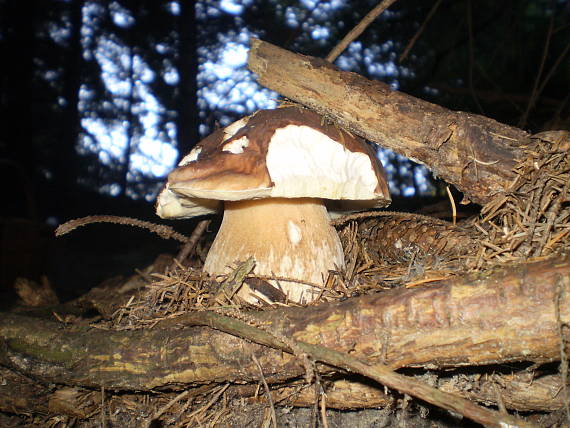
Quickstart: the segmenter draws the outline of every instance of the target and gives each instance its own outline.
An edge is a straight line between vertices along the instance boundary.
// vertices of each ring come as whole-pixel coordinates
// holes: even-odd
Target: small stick
[[[400,57],[399,63],[402,63],[407,57],[410,51],[419,37],[423,32],[428,23],[431,19],[442,2],[442,0],[438,0],[429,12],[426,18],[416,33],[412,38],[404,50],[404,51]]]
[[[207,404],[188,415],[188,419],[194,417],[200,413],[202,413],[206,411],[216,403],[220,397],[227,389],[230,385],[229,382],[222,387],[215,394],[210,400]]]
[[[518,127],[523,128],[526,124],[529,114],[531,110],[534,106],[538,97],[539,93],[538,91],[540,79],[541,79],[543,74],[545,62],[548,55],[550,43],[553,32],[555,14],[552,14],[548,30],[545,41],[543,50],[543,54],[541,60],[530,96],[529,101],[523,114],[519,120]]]
[[[153,422],[159,418],[161,416],[173,405],[184,398],[188,395],[190,391],[186,390],[179,394],[171,400],[164,406],[160,409],[148,420],[147,424],[147,428],[151,426]]]
[[[471,0],[468,0],[466,4],[467,8],[466,12],[467,14],[467,26],[469,41],[469,67],[468,72],[469,90],[474,101],[478,109],[480,114],[484,114],[484,112],[476,93],[473,84],[473,72],[475,60],[474,61],[473,31],[472,8]]]
[[[385,10],[398,0],[383,0],[362,19],[360,23],[355,26],[333,49],[327,56],[326,60],[333,63],[338,57],[347,47],[350,43],[360,36],[365,29]]]
[[[156,234],[165,239],[173,239],[185,243],[189,240],[187,237],[175,231],[170,227],[165,225],[161,225],[150,222],[128,217],[115,216],[111,215],[94,215],[71,220],[59,225],[55,232],[55,236],[59,237],[68,233],[79,227],[85,226],[89,224],[98,223],[107,223],[127,225],[146,229]]]
[[[273,425],[276,428],[278,427],[275,409],[272,397],[271,392],[265,379],[261,365],[258,360],[252,352],[252,358],[254,362],[258,368],[260,373],[260,377],[267,395],[270,406],[271,417]]]
[[[321,416],[323,427],[324,428],[329,428],[328,421],[326,413],[326,395],[323,390],[321,394],[320,404]]]
[[[540,85],[537,91],[537,97],[541,94],[544,88],[552,76],[559,65],[570,50],[570,44],[568,44],[564,50],[558,57],[555,61],[550,70]]]
[[[449,185],[446,187],[447,194],[450,200],[452,209],[453,224],[455,227],[456,223],[457,211],[453,196],[452,196]]]
[[[197,224],[192,233],[176,257],[176,260],[181,263],[187,258],[196,245],[198,241],[205,231],[211,222],[210,218],[205,220],[202,220]]]

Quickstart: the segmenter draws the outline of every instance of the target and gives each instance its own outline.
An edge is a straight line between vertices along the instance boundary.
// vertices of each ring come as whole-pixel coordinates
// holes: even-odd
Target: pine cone
[[[427,264],[450,259],[473,253],[477,246],[477,235],[469,230],[435,218],[407,213],[388,213],[379,217],[374,217],[361,221],[358,228],[359,236],[365,239],[365,247],[372,259],[379,263],[407,263],[413,260],[422,261]]]

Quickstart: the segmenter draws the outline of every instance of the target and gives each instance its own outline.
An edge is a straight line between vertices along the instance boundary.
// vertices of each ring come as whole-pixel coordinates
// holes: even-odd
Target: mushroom
[[[163,218],[187,218],[216,212],[221,201],[224,207],[224,216],[218,233],[205,260],[204,271],[211,275],[228,274],[233,263],[254,257],[256,275],[288,278],[292,281],[276,280],[272,285],[284,292],[289,302],[308,303],[317,298],[330,270],[343,268],[345,264],[342,246],[325,207],[325,200],[338,200],[342,209],[352,210],[385,206],[391,201],[382,165],[364,141],[340,129],[312,111],[296,107],[285,107],[272,110],[262,110],[213,133],[196,145],[169,176],[168,181],[157,199],[157,214]],[[247,301],[255,304],[271,299],[245,284],[237,294]]]

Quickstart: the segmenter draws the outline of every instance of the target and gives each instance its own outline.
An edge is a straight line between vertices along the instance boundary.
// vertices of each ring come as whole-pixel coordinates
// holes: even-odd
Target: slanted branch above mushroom
[[[342,246],[325,207],[325,200],[335,200],[335,209],[356,210],[386,206],[391,202],[383,169],[373,152],[364,141],[347,133],[314,112],[297,107],[286,107],[273,110],[262,110],[215,132],[196,145],[171,174],[157,201],[157,214],[163,218],[187,218],[216,212],[222,200],[224,207],[224,217],[219,231],[205,261],[204,269],[209,275],[227,274],[235,262],[253,257],[256,263],[254,272],[259,275],[284,277],[298,281],[279,281],[273,285],[280,287],[290,302],[311,303],[320,293],[320,289],[309,284],[323,285],[330,270],[340,269],[345,266]],[[271,300],[244,284],[237,294],[250,303]]]

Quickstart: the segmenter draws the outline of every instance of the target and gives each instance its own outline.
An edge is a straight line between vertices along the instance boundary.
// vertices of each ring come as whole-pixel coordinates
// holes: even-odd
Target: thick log
[[[562,391],[561,375],[549,375],[533,379],[533,373],[527,372],[511,375],[494,374],[488,376],[462,375],[439,379],[437,383],[438,389],[463,397],[475,402],[496,406],[502,403],[507,409],[519,411],[552,411],[561,409],[565,406]],[[330,383],[325,387],[327,408],[350,410],[365,408],[380,408],[392,405],[394,401],[394,396],[386,393],[383,388],[369,382],[364,383],[352,380],[342,379]],[[272,391],[272,398],[275,403],[300,407],[310,407],[314,405],[315,399],[314,388],[301,385],[278,386]],[[249,397],[249,401],[255,402],[268,400],[265,395],[253,396],[257,390],[257,385],[235,386],[232,392],[234,396]]]
[[[479,378],[475,375],[439,379],[437,388],[474,401],[497,406],[499,396],[506,408],[518,411],[551,411],[563,408],[563,397],[560,376],[548,375],[535,379],[531,372],[509,375],[496,374]],[[94,391],[86,389],[65,387],[54,391],[53,386],[47,386],[0,366],[0,411],[21,414],[37,413],[42,414],[62,414],[83,418],[97,410],[97,406],[101,404],[101,394],[99,390]],[[323,387],[326,393],[326,404],[328,409],[352,410],[366,408],[380,408],[392,405],[395,398],[378,385],[369,381],[340,378],[333,381],[326,380]],[[294,382],[282,385],[274,385],[271,391],[273,402],[282,405],[301,407],[313,407],[315,400],[315,392],[314,387],[303,382]],[[228,389],[228,398],[245,398],[249,402],[267,401],[265,394],[259,395],[259,383],[232,386]],[[190,394],[198,395],[203,388],[216,388],[207,386],[199,388],[194,388]],[[175,397],[178,393],[163,395],[167,401]]]
[[[399,289],[310,308],[286,308],[252,314],[263,328],[305,343],[322,345],[364,360],[371,364],[384,363],[393,368],[406,367],[438,368],[525,361],[542,362],[560,359],[558,325],[555,315],[555,300],[559,300],[560,322],[570,322],[570,256],[499,270],[491,275],[456,278],[425,288]],[[13,314],[4,314],[0,319],[0,363],[39,380],[72,386],[103,387],[110,389],[143,390],[218,382],[258,382],[259,372],[250,355],[255,353],[269,382],[281,381],[305,373],[300,361],[288,354],[204,327],[186,327],[190,325],[209,325],[219,315],[211,312],[198,312],[162,322],[153,328],[130,331],[114,331],[70,326]],[[254,342],[267,343],[265,331],[250,327],[253,333],[248,333]]]
[[[523,156],[520,146],[528,141],[528,135],[525,131],[499,123],[489,118],[469,113],[452,111],[394,90],[382,82],[369,80],[355,73],[341,71],[328,62],[318,58],[296,54],[259,40],[252,38],[248,61],[249,68],[258,75],[259,83],[332,119],[351,131],[379,145],[393,150],[430,168],[435,175],[455,185],[469,200],[482,204],[488,202],[494,194],[506,189],[514,177],[511,170],[517,160]]]
[[[488,374],[477,381],[468,378],[462,381],[454,378],[448,380],[440,381],[438,387],[442,390],[477,402],[496,406],[503,404],[506,408],[521,411],[552,411],[564,408],[564,392],[560,375],[548,375],[534,379],[534,374],[530,372],[507,375]]]

